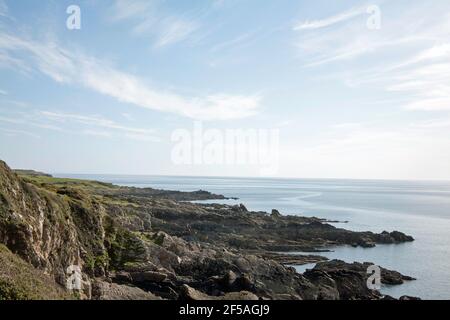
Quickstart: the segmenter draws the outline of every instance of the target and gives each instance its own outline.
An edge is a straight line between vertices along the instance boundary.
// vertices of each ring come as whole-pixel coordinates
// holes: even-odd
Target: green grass
[[[97,181],[86,180],[65,178],[58,178],[42,176],[34,176],[23,174],[18,175],[27,182],[39,186],[44,186],[67,187],[83,187],[92,188],[111,189],[115,189],[119,187],[109,183],[105,183]]]
[[[130,206],[136,208],[140,208],[140,205],[136,203],[132,202],[129,201],[124,199],[116,198],[109,196],[95,196],[95,199],[100,202],[106,204],[125,207]]]
[[[66,195],[72,198],[77,198],[77,192],[80,196],[84,194],[86,197],[91,196],[96,200],[102,203],[112,205],[125,207],[130,206],[137,208],[141,206],[127,200],[112,196],[108,196],[108,193],[120,189],[120,187],[113,184],[90,180],[75,179],[67,178],[58,178],[43,176],[36,176],[18,173],[22,180],[39,188],[62,195]]]

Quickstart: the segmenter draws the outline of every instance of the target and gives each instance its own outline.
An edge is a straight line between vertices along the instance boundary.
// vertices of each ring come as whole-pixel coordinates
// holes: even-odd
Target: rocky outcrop
[[[334,272],[338,270],[347,270],[357,272],[364,276],[367,279],[369,275],[367,272],[368,268],[374,264],[367,262],[363,263],[355,262],[350,264],[340,260],[333,260],[317,264],[314,269],[327,272]],[[411,281],[416,279],[404,275],[396,271],[389,270],[381,267],[381,283],[389,285],[395,285],[402,284],[406,281]]]
[[[317,255],[295,254],[286,253],[286,254],[274,252],[268,252],[260,254],[264,258],[279,262],[279,263],[286,265],[294,265],[298,266],[301,265],[317,263],[322,261],[326,261],[329,259],[325,257]]]
[[[354,232],[339,228],[315,218],[309,218],[298,216],[283,216],[276,214],[269,214],[261,212],[250,212],[239,206],[215,205],[202,205],[187,203],[175,206],[164,200],[160,199],[152,202],[152,210],[153,216],[152,223],[154,227],[187,240],[208,242],[234,248],[241,251],[264,251],[279,252],[306,251],[310,252],[338,245],[348,245],[366,247],[374,247],[377,243],[384,244],[394,244],[413,240],[413,238],[397,232],[377,234],[370,232]]]
[[[380,243],[389,244],[394,243],[411,242],[415,240],[412,236],[406,235],[404,233],[397,231],[390,232],[384,231],[379,235],[377,237],[377,242]]]
[[[116,188],[112,190],[108,190],[107,194],[113,195],[117,195],[123,197],[127,197],[131,198],[135,197],[156,198],[168,199],[178,201],[206,200],[224,200],[229,199],[222,195],[218,195],[207,191],[201,190],[190,192],[186,192],[165,190],[161,190],[149,188],[121,187],[123,188]]]
[[[303,275],[318,287],[319,291],[318,299],[342,299],[347,300],[362,299],[367,300],[382,299],[383,295],[379,292],[375,290],[370,290],[367,284],[368,277],[371,275],[368,271],[372,263],[359,263],[355,262],[350,264],[339,260],[318,263],[313,269],[306,271]],[[398,272],[381,268],[381,283],[385,284],[394,285],[402,284],[405,281],[415,280],[413,278],[403,275]]]
[[[0,242],[6,245],[12,252],[17,254],[36,267],[54,275],[58,279],[65,279],[65,270],[68,266],[80,263],[82,259],[79,248],[75,223],[73,218],[70,214],[71,210],[70,204],[56,195],[44,190],[40,190],[27,184],[17,177],[4,163],[0,162]]]
[[[153,294],[133,286],[116,284],[114,283],[97,280],[93,283],[92,290],[92,299],[95,300],[161,300],[161,298],[156,296]]]
[[[250,292],[246,291],[228,293],[221,296],[210,296],[192,288],[187,285],[183,285],[180,296],[180,300],[194,301],[205,300],[217,300],[236,301],[240,300],[251,301],[255,301],[259,300],[258,296]]]
[[[8,248],[9,255],[22,259],[27,266],[46,276],[55,288],[61,289],[70,274],[69,267],[76,266],[80,268],[84,290],[77,292],[77,297],[104,300],[143,299],[277,299],[290,300],[313,299],[369,299],[382,298],[380,293],[364,288],[367,275],[363,272],[366,264],[346,264],[342,262],[319,263],[316,268],[301,275],[286,264],[321,262],[324,258],[312,255],[286,254],[291,251],[320,251],[336,245],[374,246],[378,243],[391,244],[414,240],[399,232],[377,234],[369,232],[354,232],[334,227],[320,219],[295,216],[283,216],[276,210],[270,214],[262,212],[250,212],[245,206],[201,205],[184,201],[222,197],[203,191],[190,193],[121,187],[99,182],[68,179],[58,179],[42,175],[16,174],[0,161],[0,242]],[[410,279],[398,273],[383,269],[384,283],[397,284]],[[44,291],[40,297],[48,297]]]
[[[282,216],[280,212],[278,210],[274,209],[273,209],[271,213],[271,217],[278,218]]]

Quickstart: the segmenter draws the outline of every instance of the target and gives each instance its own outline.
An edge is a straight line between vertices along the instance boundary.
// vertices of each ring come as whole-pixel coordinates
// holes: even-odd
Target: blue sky
[[[278,177],[407,179],[450,179],[450,3],[446,0],[420,1],[303,1],[217,0],[205,1],[121,0],[69,1],[0,0],[0,158],[17,168],[33,168],[49,172],[239,176],[258,176],[258,167],[236,165],[176,165],[171,160],[171,134],[178,128],[192,129],[195,121],[202,121],[204,127],[218,129],[279,129],[280,135]],[[81,9],[81,30],[66,29],[66,7],[77,4]],[[369,29],[367,23],[374,13],[366,11],[374,5],[380,10],[380,29]]]

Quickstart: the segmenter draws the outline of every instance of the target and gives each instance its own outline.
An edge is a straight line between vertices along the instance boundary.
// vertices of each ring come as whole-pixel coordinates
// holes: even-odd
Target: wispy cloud
[[[212,47],[211,50],[213,52],[223,51],[228,49],[231,48],[235,48],[236,46],[240,46],[244,45],[249,42],[252,37],[253,36],[254,36],[256,32],[246,32],[230,40],[225,41],[218,44]]]
[[[404,108],[410,110],[423,110],[427,111],[446,110],[450,110],[450,43],[434,46],[421,52],[413,57],[400,67],[390,70],[386,70],[385,78],[392,78],[392,83],[388,84],[387,89],[391,91],[406,94],[413,97],[410,102],[403,105]]]
[[[293,30],[297,31],[306,30],[311,30],[318,29],[330,26],[349,20],[366,12],[366,8],[360,7],[358,8],[353,8],[349,10],[324,19],[318,20],[307,21],[299,22],[294,25]]]
[[[413,6],[406,9],[402,6],[396,8],[395,3],[389,2],[380,7],[382,16],[389,11],[389,19],[382,18],[381,30],[371,30],[366,27],[366,19],[350,19],[363,11],[354,9],[338,14],[331,18],[312,23],[297,26],[297,39],[295,44],[299,50],[299,57],[306,67],[319,67],[325,64],[329,67],[341,67],[345,62],[345,71],[344,82],[355,87],[369,85],[371,89],[381,89],[395,95],[397,99],[405,101],[398,105],[408,110],[450,110],[450,44],[448,40],[450,36],[449,4],[441,4],[433,5],[425,4]],[[333,24],[333,28],[320,28],[320,27]],[[345,21],[341,26],[336,23]],[[428,12],[425,17],[422,12]],[[383,56],[382,60],[376,59]]]
[[[423,62],[441,58],[450,57],[450,43],[444,43],[438,44],[433,46],[418,53],[414,56],[406,61],[399,64],[389,69],[390,71],[393,70],[402,68],[407,67],[411,65]]]
[[[0,17],[6,17],[8,16],[9,10],[7,5],[4,0],[0,0]]]
[[[197,30],[201,26],[195,21],[191,20],[185,20],[178,18],[171,17],[163,20],[161,23],[160,31],[155,44],[155,47],[164,47],[181,41],[186,39],[190,35]]]
[[[107,131],[94,130],[86,129],[87,130],[83,130],[82,133],[84,135],[97,137],[110,138],[112,135],[112,133]]]
[[[0,32],[0,51],[9,56],[21,56],[21,64],[16,66],[20,71],[22,65],[31,70],[37,70],[51,78],[56,82],[68,84],[78,84],[100,93],[114,98],[121,102],[126,103],[153,110],[172,113],[185,117],[203,120],[227,120],[247,117],[255,114],[259,106],[261,97],[257,95],[242,96],[221,93],[187,97],[171,91],[166,91],[149,86],[143,79],[115,68],[101,60],[96,58],[64,49],[56,43],[47,43],[28,40]]]
[[[21,72],[25,74],[30,72],[31,70],[18,58],[12,56],[1,50],[0,51],[0,66],[1,68],[10,69],[20,70]]]
[[[0,120],[1,122],[5,122],[15,124],[20,124],[24,123],[24,120],[20,119],[13,118],[9,117],[1,116],[0,114]]]
[[[15,100],[9,99],[3,99],[1,100],[0,101],[0,108],[8,108],[15,107],[26,108],[30,106],[29,103],[22,101]],[[8,95],[8,93],[2,95],[4,95],[4,96]]]
[[[124,133],[127,137],[137,139],[158,142],[161,140],[155,135],[155,130],[126,126],[121,125],[114,121],[100,116],[93,115],[91,116],[59,112],[41,111],[40,114],[50,120],[61,122],[73,122],[92,127],[96,127],[120,132]],[[94,129],[87,129],[82,132],[86,134],[98,136],[110,136],[112,135],[109,131]]]
[[[23,135],[34,138],[40,138],[40,136],[34,133],[28,131],[22,130],[10,129],[4,128],[0,128],[0,131],[7,134],[8,136],[12,136]]]
[[[115,0],[113,7],[112,19],[117,20],[122,20],[137,17],[142,17],[149,13],[149,11],[155,6],[155,1],[149,0]]]
[[[338,61],[351,61],[384,51],[393,51],[427,41],[433,41],[445,32],[434,29],[446,19],[445,14],[439,13],[440,18],[431,20],[423,18],[423,11],[416,6],[409,10],[395,8],[395,4],[384,4],[379,7],[381,16],[380,29],[373,30],[368,28],[367,21],[373,14],[366,11],[368,6],[349,10],[342,13],[337,13],[334,17],[327,19],[323,22],[313,24],[318,26],[333,22],[333,28],[315,28],[311,27],[307,29],[308,23],[302,28],[298,26],[294,29],[297,36],[294,44],[299,50],[300,57],[305,60],[307,66],[315,66]],[[390,19],[383,18],[386,12],[392,13]],[[396,11],[398,16],[393,16]],[[358,17],[358,19],[349,19]],[[346,22],[340,24],[337,22]]]
[[[134,22],[132,29],[132,34],[142,37],[148,35],[152,36],[154,41],[153,48],[161,48],[181,42],[187,39],[199,29],[200,23],[193,18],[189,18],[184,14],[175,14],[167,12],[163,7],[163,2],[158,0],[116,0],[113,6],[112,15],[112,21],[116,22],[120,22],[124,20],[129,20]]]
[[[0,122],[7,123],[22,130],[24,126],[37,129],[36,128],[54,131],[66,134],[80,134],[90,136],[107,138],[114,137],[125,137],[129,139],[143,141],[160,142],[160,138],[156,134],[156,130],[122,125],[114,121],[98,115],[85,115],[61,112],[43,111],[31,111],[29,112],[17,112],[7,115],[0,115]],[[15,128],[13,130],[19,130]]]
[[[61,128],[41,121],[42,119],[35,118],[32,114],[18,113],[13,117],[9,116],[0,115],[0,122],[8,123],[10,124],[23,126],[24,125],[36,128],[38,128],[50,130],[63,132],[64,130]]]
[[[7,91],[0,89],[0,95],[6,95],[9,93]]]

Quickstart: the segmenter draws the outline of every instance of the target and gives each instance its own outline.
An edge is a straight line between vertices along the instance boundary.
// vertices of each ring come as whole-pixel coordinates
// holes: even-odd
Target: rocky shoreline
[[[283,215],[275,209],[270,213],[249,211],[244,205],[199,204],[190,201],[220,199],[226,198],[206,191],[186,192],[122,187],[94,181],[54,178],[48,175],[27,171],[12,172],[5,163],[0,162],[0,244],[5,246],[0,252],[0,298],[75,298],[105,300],[128,299],[176,299],[199,300],[241,299],[245,300],[264,299],[298,300],[311,299],[390,299],[379,292],[367,288],[367,268],[370,264],[347,263],[340,261],[329,261],[313,252],[327,251],[330,247],[343,245],[373,247],[380,243],[394,245],[415,240],[410,236],[397,231],[379,233],[350,231],[336,227],[323,219]],[[42,275],[39,292],[31,294],[30,284],[23,283],[1,259],[11,255]],[[80,267],[83,289],[76,292],[67,292],[64,288],[69,276],[67,267],[74,265]],[[397,285],[413,279],[394,271],[382,269],[382,283]],[[297,265],[317,262],[313,269],[301,274],[288,265]],[[308,252],[308,254],[291,254],[294,252]]]

